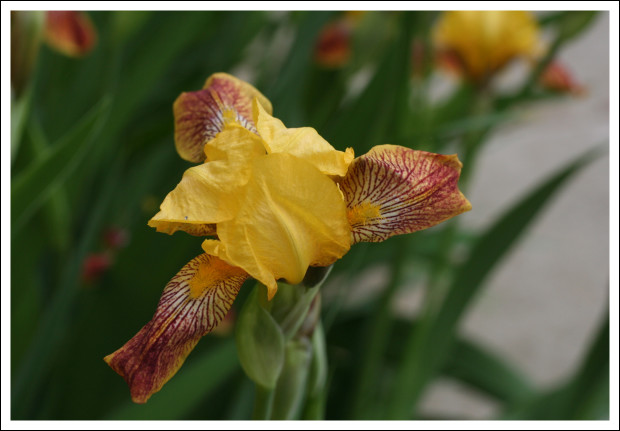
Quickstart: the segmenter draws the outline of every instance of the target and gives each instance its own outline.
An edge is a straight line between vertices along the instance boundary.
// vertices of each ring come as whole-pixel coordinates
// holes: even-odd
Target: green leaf
[[[480,346],[462,339],[456,342],[455,347],[443,371],[445,375],[459,380],[503,402],[512,403],[531,397],[534,391],[529,382],[514,369],[506,363],[506,361]]]
[[[609,364],[609,314],[607,313],[600,326],[590,348],[587,351],[582,363],[571,378],[565,383],[551,390],[530,398],[524,402],[518,403],[504,415],[504,419],[519,420],[600,420],[609,418],[609,381],[610,375]]]
[[[28,350],[20,364],[16,377],[11,383],[12,417],[22,419],[31,418],[35,412],[33,405],[37,397],[44,386],[45,378],[53,367],[58,354],[62,349],[65,336],[71,327],[72,311],[78,291],[79,277],[83,261],[95,238],[105,220],[106,212],[118,188],[123,161],[122,157],[118,157],[110,169],[109,174],[106,178],[96,204],[91,208],[86,219],[87,223],[80,236],[77,245],[61,270],[61,277],[59,283],[50,299],[46,302],[43,316],[37,323],[37,328]]]
[[[569,164],[531,192],[510,209],[492,226],[483,234],[465,261],[455,271],[455,276],[439,311],[434,314],[427,314],[418,327],[411,331],[406,350],[396,377],[388,417],[394,419],[408,419],[414,406],[419,399],[425,387],[445,363],[454,346],[454,337],[457,325],[467,307],[481,290],[483,283],[492,270],[515,244],[525,230],[544,207],[569,179],[601,153],[600,148],[589,152]]]
[[[597,11],[567,11],[561,13],[554,22],[553,24],[557,27],[558,35],[564,42],[577,36],[587,29],[594,20],[598,13]]]
[[[310,64],[312,54],[319,31],[334,12],[321,11],[302,12],[297,29],[297,35],[290,49],[286,60],[271,89],[265,93],[270,99],[275,109],[275,113],[288,127],[299,126],[304,122],[301,117],[300,106],[303,95],[303,85],[311,71]]]
[[[15,238],[15,233],[21,229],[46,200],[71,174],[87,154],[106,120],[110,105],[108,98],[104,98],[101,102],[91,109],[75,127],[63,138],[51,147],[49,151],[33,162],[29,168],[17,175],[11,186],[11,218],[13,238]]]
[[[370,82],[359,96],[346,107],[342,109],[341,114],[328,124],[325,136],[329,142],[340,148],[349,147],[354,147],[357,153],[363,154],[374,145],[393,142],[397,137],[397,131],[396,126],[407,120],[407,112],[404,108],[408,99],[410,41],[409,14],[400,16],[399,34],[396,40],[389,44]]]
[[[193,358],[185,364],[175,377],[168,382],[163,390],[155,394],[146,404],[140,405],[129,402],[111,413],[106,419],[113,420],[175,420],[184,419],[187,414],[198,407],[200,402],[204,401],[205,397],[212,393],[238,369],[238,364],[235,358],[235,347],[233,341],[229,340],[197,358]]]

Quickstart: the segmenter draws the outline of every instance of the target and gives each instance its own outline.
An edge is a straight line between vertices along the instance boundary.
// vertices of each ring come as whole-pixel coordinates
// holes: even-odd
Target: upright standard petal
[[[189,262],[166,286],[154,316],[138,333],[121,348],[103,359],[128,383],[133,401],[137,403],[145,403],[152,394],[160,390],[165,383],[176,373],[201,337],[208,333],[222,321],[231,307],[241,286],[248,276],[243,270],[231,266],[216,257],[202,254]]]
[[[218,224],[217,229],[219,240],[206,240],[202,247],[207,253],[217,255],[230,264],[240,267],[269,288],[269,298],[273,297],[277,289],[276,279],[283,278],[293,285],[301,282],[309,266],[327,266],[343,256],[350,247],[350,234],[344,202],[336,184],[311,164],[290,154],[273,154],[256,158],[253,162],[252,175],[241,198],[244,203],[235,218]]]
[[[252,114],[252,102],[255,98],[268,112],[272,112],[271,102],[251,85],[232,76],[224,73],[215,73],[208,78],[202,90],[194,92],[182,93],[176,100],[173,107],[175,122],[175,143],[178,153],[183,159],[196,163],[203,161],[205,157],[203,150],[205,144],[215,137],[229,123],[236,123],[255,133],[256,129]]]
[[[471,209],[471,205],[459,190],[457,185],[462,165],[455,155],[445,156],[392,145],[383,145],[372,148],[366,155],[356,158],[340,185],[347,207],[347,215],[351,228],[352,242],[380,242],[394,235],[409,233],[427,228]]]
[[[271,116],[261,104],[254,101],[254,117],[259,134],[264,141],[267,152],[271,154],[282,153],[288,153],[305,160],[312,164],[324,174],[335,177],[342,178],[346,173],[350,164],[354,158],[353,148],[349,148],[344,152],[336,150],[312,128],[308,127],[298,128],[286,128],[280,120]]]
[[[244,186],[249,179],[251,162],[254,158],[266,154],[261,138],[237,124],[230,124],[214,139],[206,145],[205,150],[209,161],[186,170],[180,182],[174,190],[169,193],[161,205],[160,210],[149,222],[149,226],[154,227],[160,232],[171,234],[179,229],[193,235],[209,235],[216,232],[213,224],[233,218],[242,203],[239,199],[239,188]]]

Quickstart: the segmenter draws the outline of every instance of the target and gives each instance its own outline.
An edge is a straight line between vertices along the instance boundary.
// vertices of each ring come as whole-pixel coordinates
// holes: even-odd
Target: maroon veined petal
[[[462,165],[456,155],[440,155],[393,145],[382,145],[373,148],[366,154],[355,159],[340,185],[347,205],[347,214],[352,233],[352,242],[380,242],[394,235],[410,233],[430,227],[471,209],[471,205],[459,190],[457,185]]]
[[[165,383],[176,373],[200,338],[217,326],[226,316],[242,284],[248,277],[247,273],[239,268],[233,267],[216,257],[202,254],[192,260],[181,269],[165,287],[153,319],[120,349],[104,358],[108,365],[126,380],[130,388],[132,400],[137,403],[145,403],[152,394],[160,390]]]
[[[215,73],[208,78],[202,90],[182,93],[176,100],[173,107],[175,122],[175,143],[177,151],[183,159],[196,163],[202,162],[205,158],[204,145],[216,136],[228,122],[236,122],[256,134],[256,130],[252,114],[252,103],[255,98],[271,114],[272,108],[270,101],[251,85],[245,82],[225,73]]]

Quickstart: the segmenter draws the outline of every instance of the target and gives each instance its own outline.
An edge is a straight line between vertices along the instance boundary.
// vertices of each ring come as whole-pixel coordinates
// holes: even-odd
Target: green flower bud
[[[249,378],[257,384],[267,389],[273,389],[282,370],[285,354],[285,339],[282,331],[276,322],[263,305],[266,301],[267,290],[264,285],[258,284],[247,299],[239,315],[236,327],[235,338],[239,360],[243,369]]]
[[[306,388],[312,356],[312,347],[309,340],[305,338],[293,340],[288,343],[286,347],[286,353],[284,366],[276,387],[275,394],[273,402],[272,419],[285,420],[297,419],[306,392]]]

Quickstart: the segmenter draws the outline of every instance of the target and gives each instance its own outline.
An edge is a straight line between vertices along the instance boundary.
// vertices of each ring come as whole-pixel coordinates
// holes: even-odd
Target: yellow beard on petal
[[[368,221],[372,219],[377,219],[382,217],[379,205],[367,201],[359,205],[348,209],[347,214],[348,221],[351,226],[364,225],[368,224]]]
[[[193,299],[200,297],[206,289],[217,285],[221,282],[231,277],[238,276],[244,272],[238,268],[233,267],[218,259],[212,259],[209,266],[205,265],[200,266],[192,278],[188,281],[189,287],[189,297]]]

